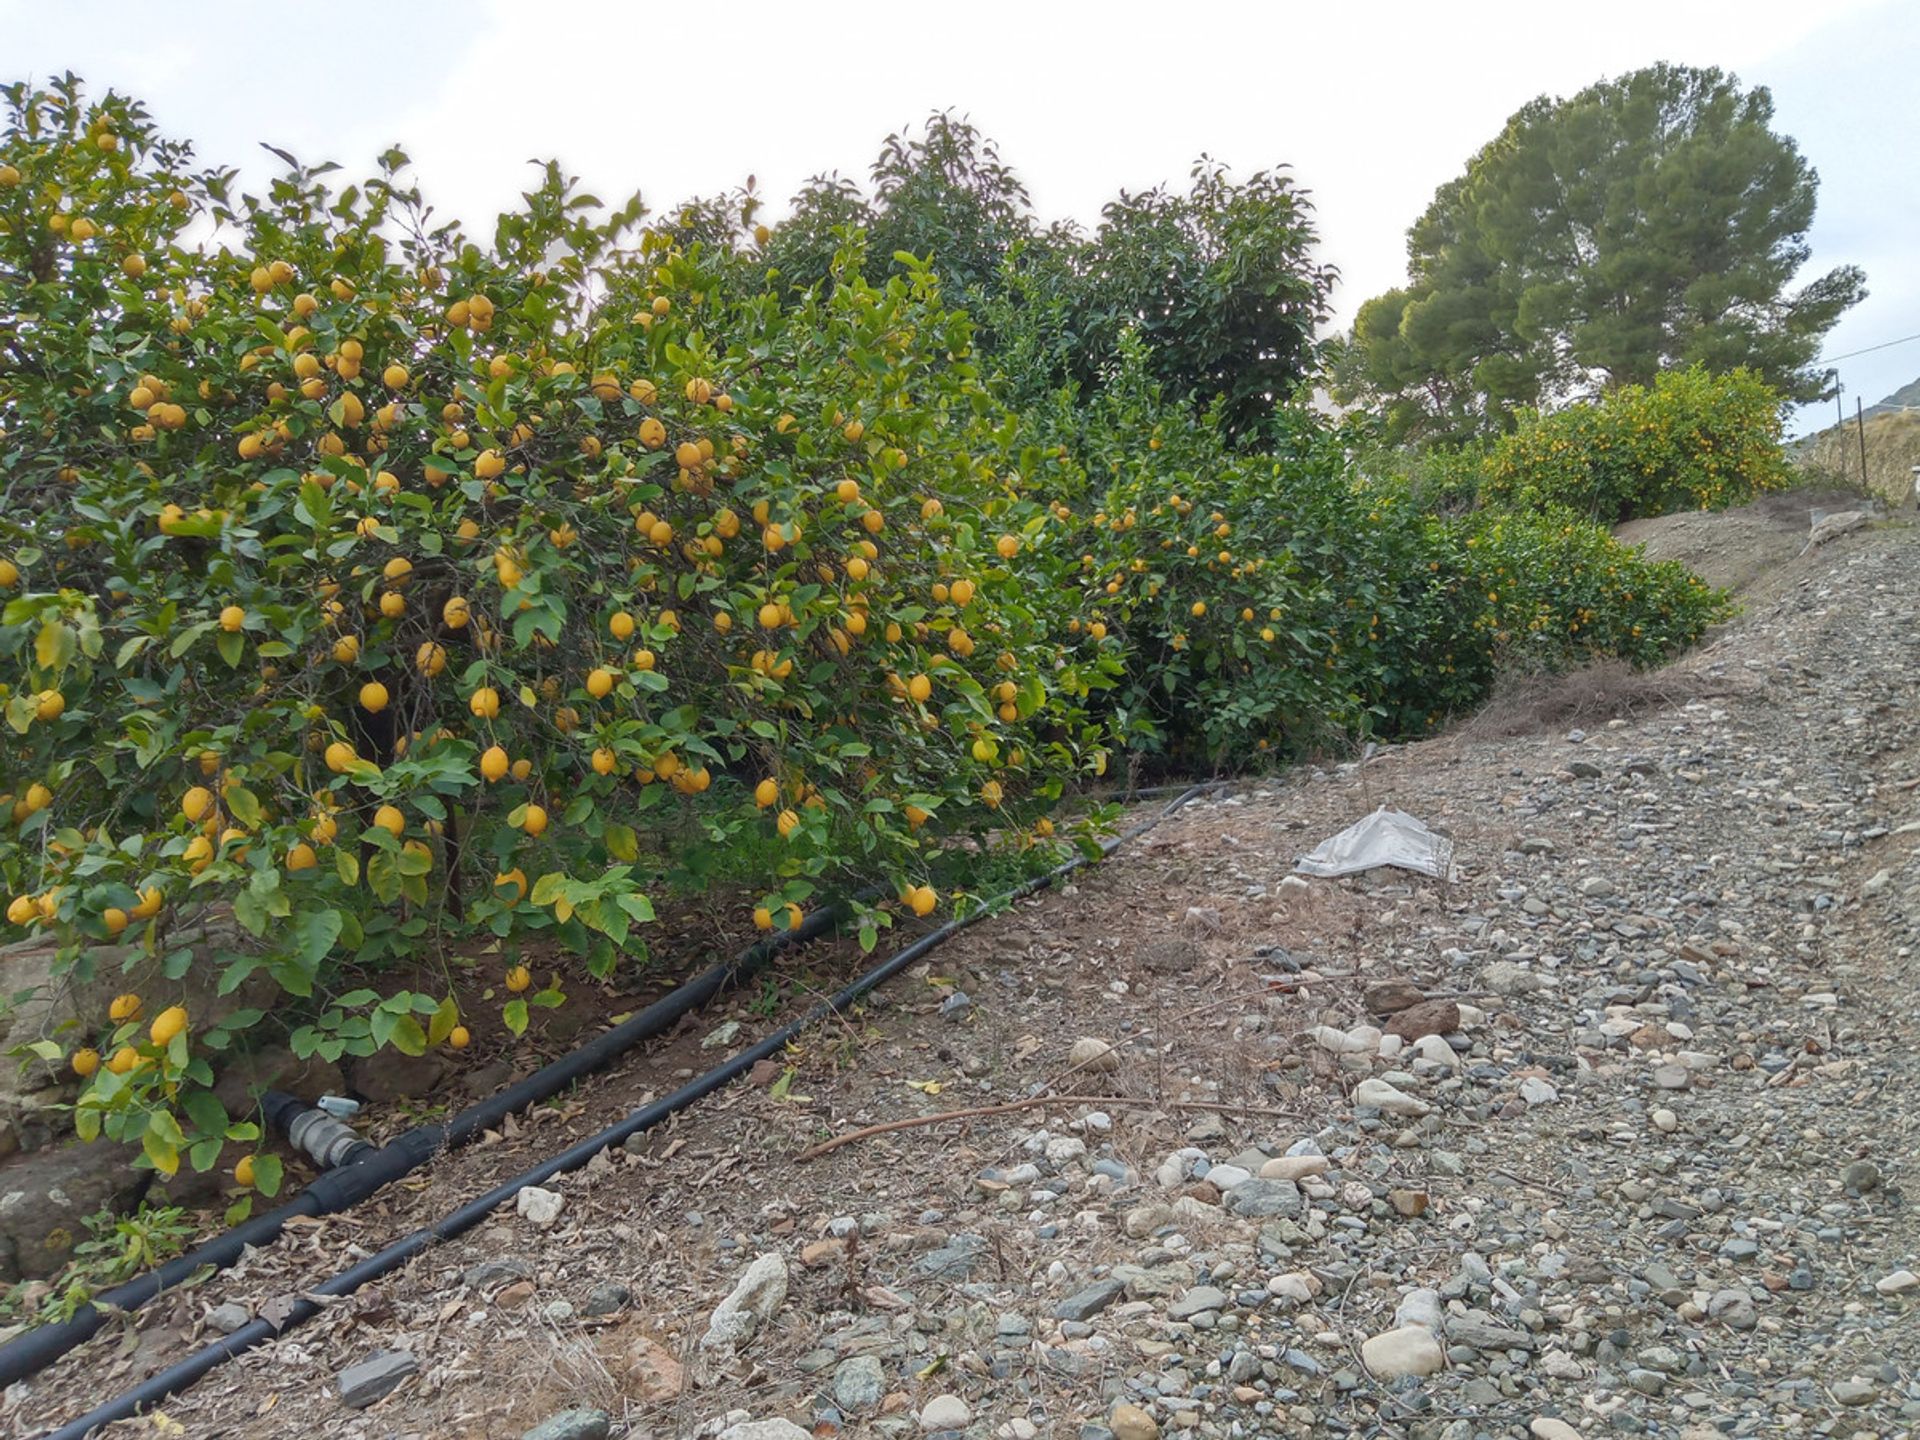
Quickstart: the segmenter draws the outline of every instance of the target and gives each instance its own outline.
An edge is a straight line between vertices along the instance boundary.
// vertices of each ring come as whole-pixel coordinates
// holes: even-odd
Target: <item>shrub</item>
[[[1781,447],[1780,399],[1754,374],[1744,369],[1717,375],[1698,367],[1662,373],[1651,386],[1626,386],[1593,403],[1571,405],[1552,414],[1526,416],[1517,430],[1494,443],[1485,457],[1481,498],[1491,505],[1522,508],[1565,506],[1607,523],[1687,509],[1710,509],[1745,503],[1756,494],[1788,484],[1788,471]]]

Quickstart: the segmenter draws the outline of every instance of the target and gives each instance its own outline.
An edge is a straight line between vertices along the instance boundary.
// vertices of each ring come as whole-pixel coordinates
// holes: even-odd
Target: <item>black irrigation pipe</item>
[[[327,1301],[343,1297],[395,1270],[435,1244],[470,1230],[525,1188],[579,1168],[604,1151],[650,1129],[740,1077],[761,1060],[771,1058],[812,1025],[852,1007],[863,996],[969,926],[1019,900],[1062,881],[1089,861],[1081,854],[1053,870],[1022,883],[994,901],[923,936],[786,1025],[671,1094],[641,1107],[613,1126],[566,1149],[296,1297],[281,1323],[255,1320],[48,1435],[42,1440],[84,1440],[98,1427],[133,1416],[192,1385],[218,1366],[322,1313]],[[1101,843],[1100,859],[1174,814],[1187,803],[1230,782],[1210,782],[1189,787],[1165,809]]]
[[[290,1220],[344,1212],[424,1164],[443,1149],[461,1146],[520,1110],[558,1094],[585,1075],[608,1064],[639,1043],[664,1032],[764,963],[779,948],[811,941],[833,929],[839,913],[829,907],[809,914],[796,929],[756,943],[738,955],[713,965],[621,1023],[518,1082],[442,1121],[415,1127],[353,1161],[321,1173],[288,1202],[232,1227],[196,1249],[94,1297],[69,1319],[36,1327],[0,1346],[0,1389],[46,1367],[93,1335],[112,1311],[130,1311],[210,1268],[218,1270],[238,1262],[248,1246],[265,1246],[276,1239]]]

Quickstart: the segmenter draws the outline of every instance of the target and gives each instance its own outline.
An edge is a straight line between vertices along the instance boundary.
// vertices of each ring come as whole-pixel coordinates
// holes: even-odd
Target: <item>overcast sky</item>
[[[1657,60],[1719,65],[1774,91],[1779,128],[1796,137],[1823,177],[1812,265],[1863,264],[1872,294],[1830,336],[1829,356],[1919,333],[1920,11],[1908,0],[1617,0],[1599,9],[1538,3],[1219,3],[1203,7],[1062,4],[732,3],[716,7],[455,0],[334,0],[319,9],[206,0],[165,10],[94,0],[0,0],[0,80],[68,70],[144,97],[165,129],[195,141],[202,159],[266,175],[259,140],[362,170],[387,143],[401,141],[442,213],[487,218],[527,183],[526,159],[555,155],[606,198],[639,190],[655,208],[757,176],[775,211],[809,174],[834,169],[861,177],[885,134],[947,105],[968,112],[1025,178],[1041,214],[1091,221],[1116,190],[1182,180],[1202,151],[1245,171],[1285,162],[1315,195],[1326,257],[1340,267],[1339,318],[1403,277],[1405,228],[1519,105]],[[1872,401],[1920,374],[1920,340],[1839,363],[1847,389]]]

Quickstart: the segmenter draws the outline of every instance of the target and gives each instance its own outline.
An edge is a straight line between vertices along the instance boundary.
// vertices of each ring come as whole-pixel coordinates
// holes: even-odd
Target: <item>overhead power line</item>
[[[1920,339],[1920,333],[1911,335],[1836,356],[1824,357],[1822,363],[1830,363],[1851,358],[1907,343]]]

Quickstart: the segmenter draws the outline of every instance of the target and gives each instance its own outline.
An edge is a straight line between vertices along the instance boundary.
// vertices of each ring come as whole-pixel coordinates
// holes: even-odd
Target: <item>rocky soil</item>
[[[1899,1436],[1920,1433],[1920,1226],[1907,1199],[1920,1163],[1914,950],[1920,903],[1920,532],[1891,525],[1845,536],[1762,576],[1742,617],[1664,678],[1666,706],[1515,737],[1487,727],[1194,803],[1076,883],[977,927],[761,1075],[537,1195],[208,1379],[166,1407],[177,1433],[230,1436],[856,1437],[1537,1437]],[[636,1066],[607,1078],[369,1212],[322,1222],[6,1394],[0,1426],[30,1436],[598,1126],[676,1075]],[[1393,871],[1307,882],[1290,869],[1320,839],[1389,802],[1452,836],[1461,873],[1450,883]],[[744,1007],[702,1019],[712,1047],[676,1055],[682,1079],[767,1023]],[[871,1125],[988,1106],[996,1112],[868,1134],[808,1159],[807,1148]]]

